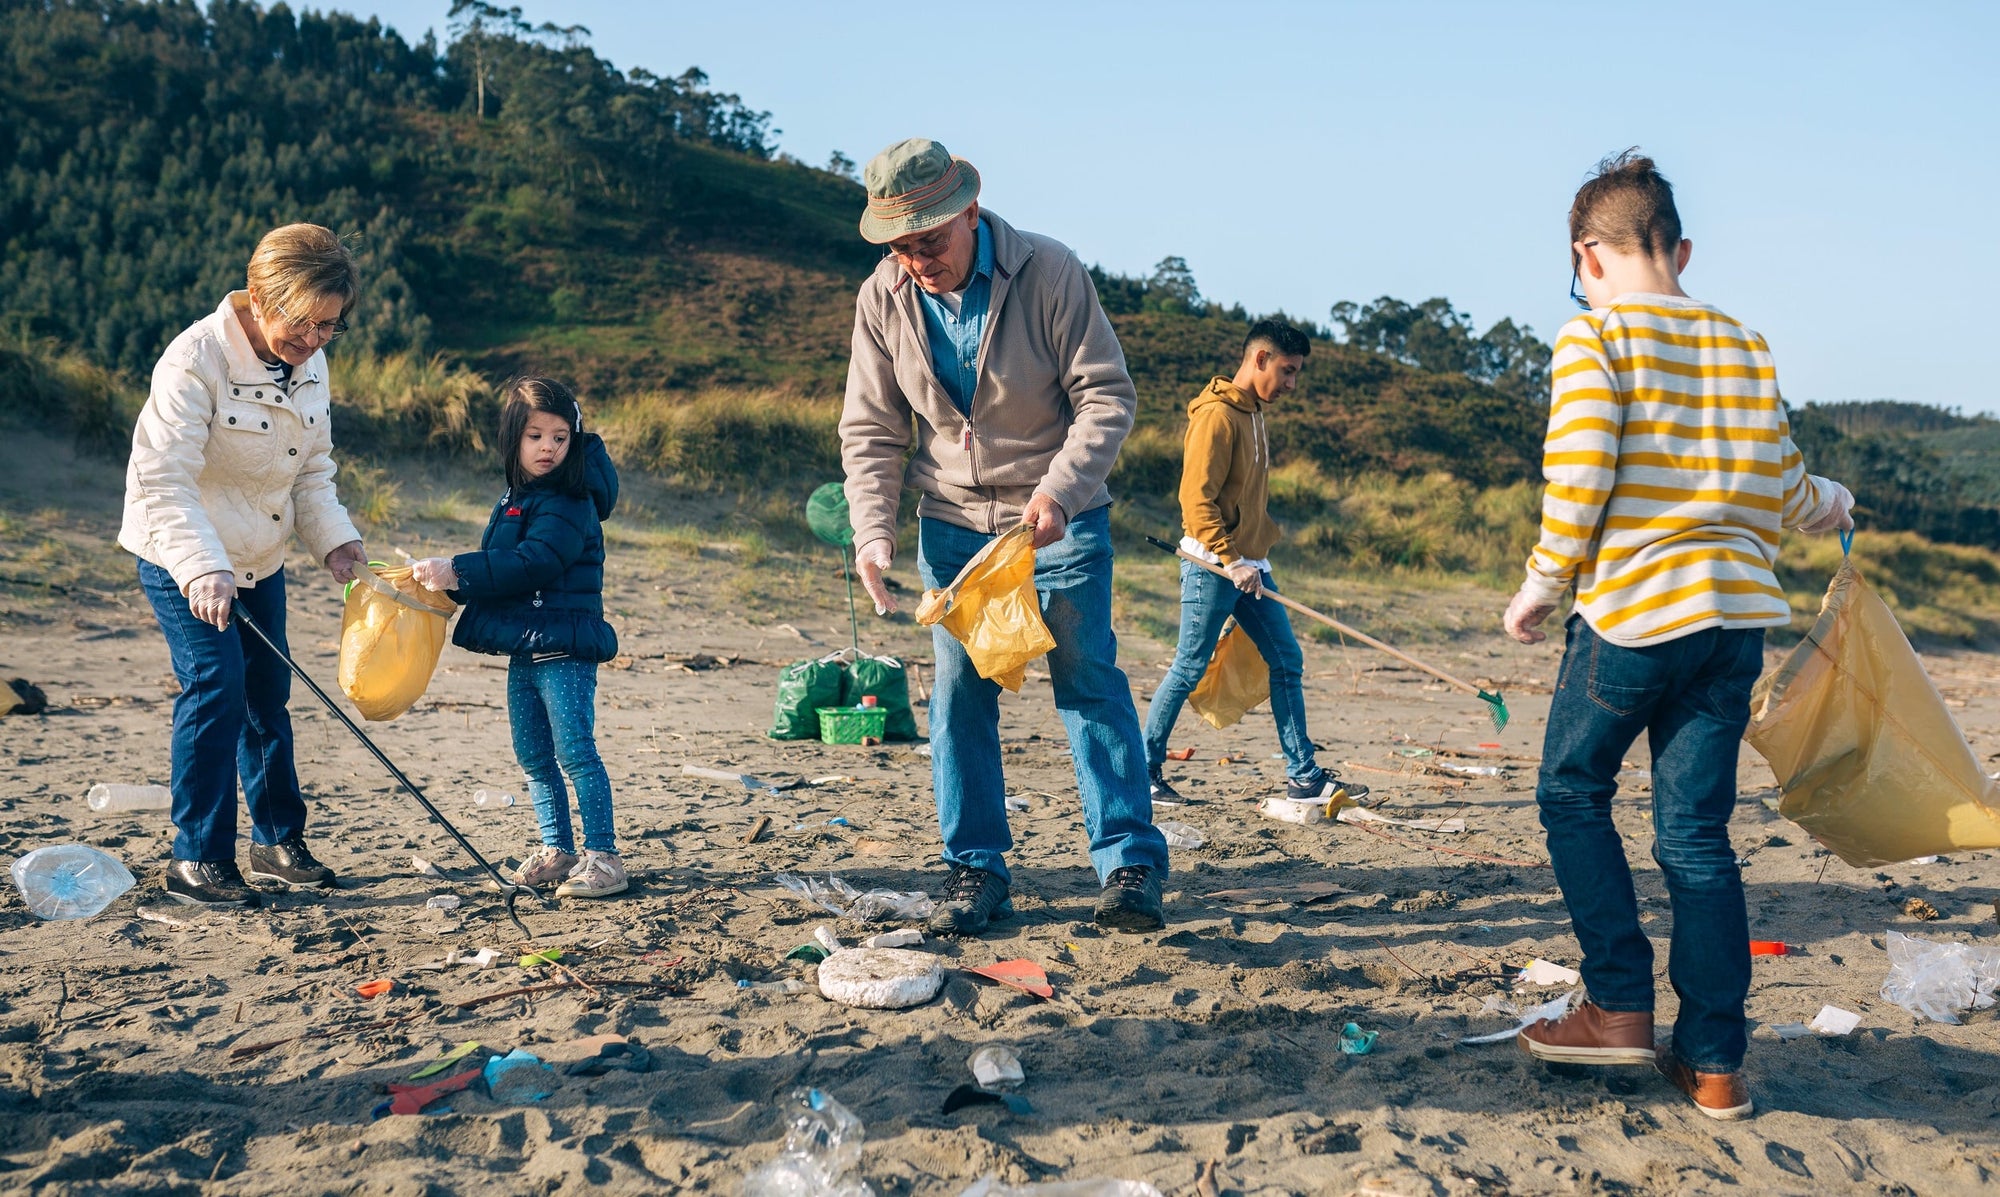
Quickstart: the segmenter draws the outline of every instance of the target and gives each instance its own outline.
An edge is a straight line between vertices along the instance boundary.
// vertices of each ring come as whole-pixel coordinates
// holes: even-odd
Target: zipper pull
[[[540,608],[544,605],[541,591],[537,590],[532,601],[533,608]]]
[[[969,417],[965,423],[963,432],[962,443],[962,447],[968,451],[972,448],[973,434],[973,425]]]

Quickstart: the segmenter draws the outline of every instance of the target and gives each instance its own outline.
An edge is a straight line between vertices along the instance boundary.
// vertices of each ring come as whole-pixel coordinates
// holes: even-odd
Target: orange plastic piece
[[[365,999],[371,999],[389,993],[393,988],[393,981],[386,979],[378,979],[362,983],[356,986],[356,992]]]
[[[1749,945],[1749,953],[1753,956],[1782,956],[1790,954],[1791,950],[1787,944],[1781,941],[1766,941],[1750,940]]]
[[[1053,998],[1054,990],[1042,968],[1028,959],[1014,959],[983,966],[966,968],[962,970],[1043,998]]]
[[[1167,759],[1179,761],[1188,761],[1193,759],[1195,755],[1195,749],[1191,748],[1171,749],[1166,752]]]

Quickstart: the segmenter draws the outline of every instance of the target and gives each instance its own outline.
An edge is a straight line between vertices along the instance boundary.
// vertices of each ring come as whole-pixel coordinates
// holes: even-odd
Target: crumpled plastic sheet
[[[883,889],[862,892],[833,874],[828,874],[824,882],[814,878],[781,873],[773,879],[803,899],[840,916],[867,922],[925,919],[934,911],[935,902],[930,896],[921,892],[900,892]]]
[[[1161,1190],[1143,1181],[1109,1179],[1064,1181],[1014,1186],[1001,1184],[995,1175],[989,1174],[961,1192],[958,1197],[1163,1197]]]
[[[1994,1006],[2000,985],[2000,948],[1982,948],[1967,944],[1935,942],[1889,930],[1885,943],[1892,967],[1881,988],[1882,997],[1912,1013],[1947,1024],[1960,1024],[1957,1011]]]

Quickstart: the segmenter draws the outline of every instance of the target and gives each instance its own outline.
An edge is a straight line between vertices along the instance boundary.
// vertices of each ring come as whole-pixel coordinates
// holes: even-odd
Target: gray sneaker
[[[925,925],[934,934],[948,936],[969,936],[981,934],[996,919],[1011,917],[1013,913],[1007,882],[996,873],[963,865],[953,865],[944,885],[936,909]]]
[[[1115,869],[1104,884],[1094,912],[1094,920],[1098,925],[1125,931],[1151,931],[1163,929],[1164,923],[1161,878],[1159,872],[1146,866],[1133,865]]]

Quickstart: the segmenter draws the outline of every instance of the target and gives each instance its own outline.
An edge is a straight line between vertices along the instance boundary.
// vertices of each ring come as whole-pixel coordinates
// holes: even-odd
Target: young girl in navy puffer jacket
[[[514,746],[539,818],[542,844],[516,871],[515,883],[534,887],[559,880],[558,897],[601,897],[625,891],[628,883],[613,833],[611,785],[593,739],[597,665],[617,655],[617,635],[603,617],[602,592],[605,552],[601,523],[615,505],[619,479],[599,436],[584,431],[580,408],[568,388],[549,378],[527,378],[513,385],[502,415],[499,445],[507,483],[476,552],[419,560],[412,570],[419,583],[448,593],[463,605],[453,642],[471,651],[509,656],[508,708]],[[563,775],[575,790],[584,832],[584,852],[577,856]]]

